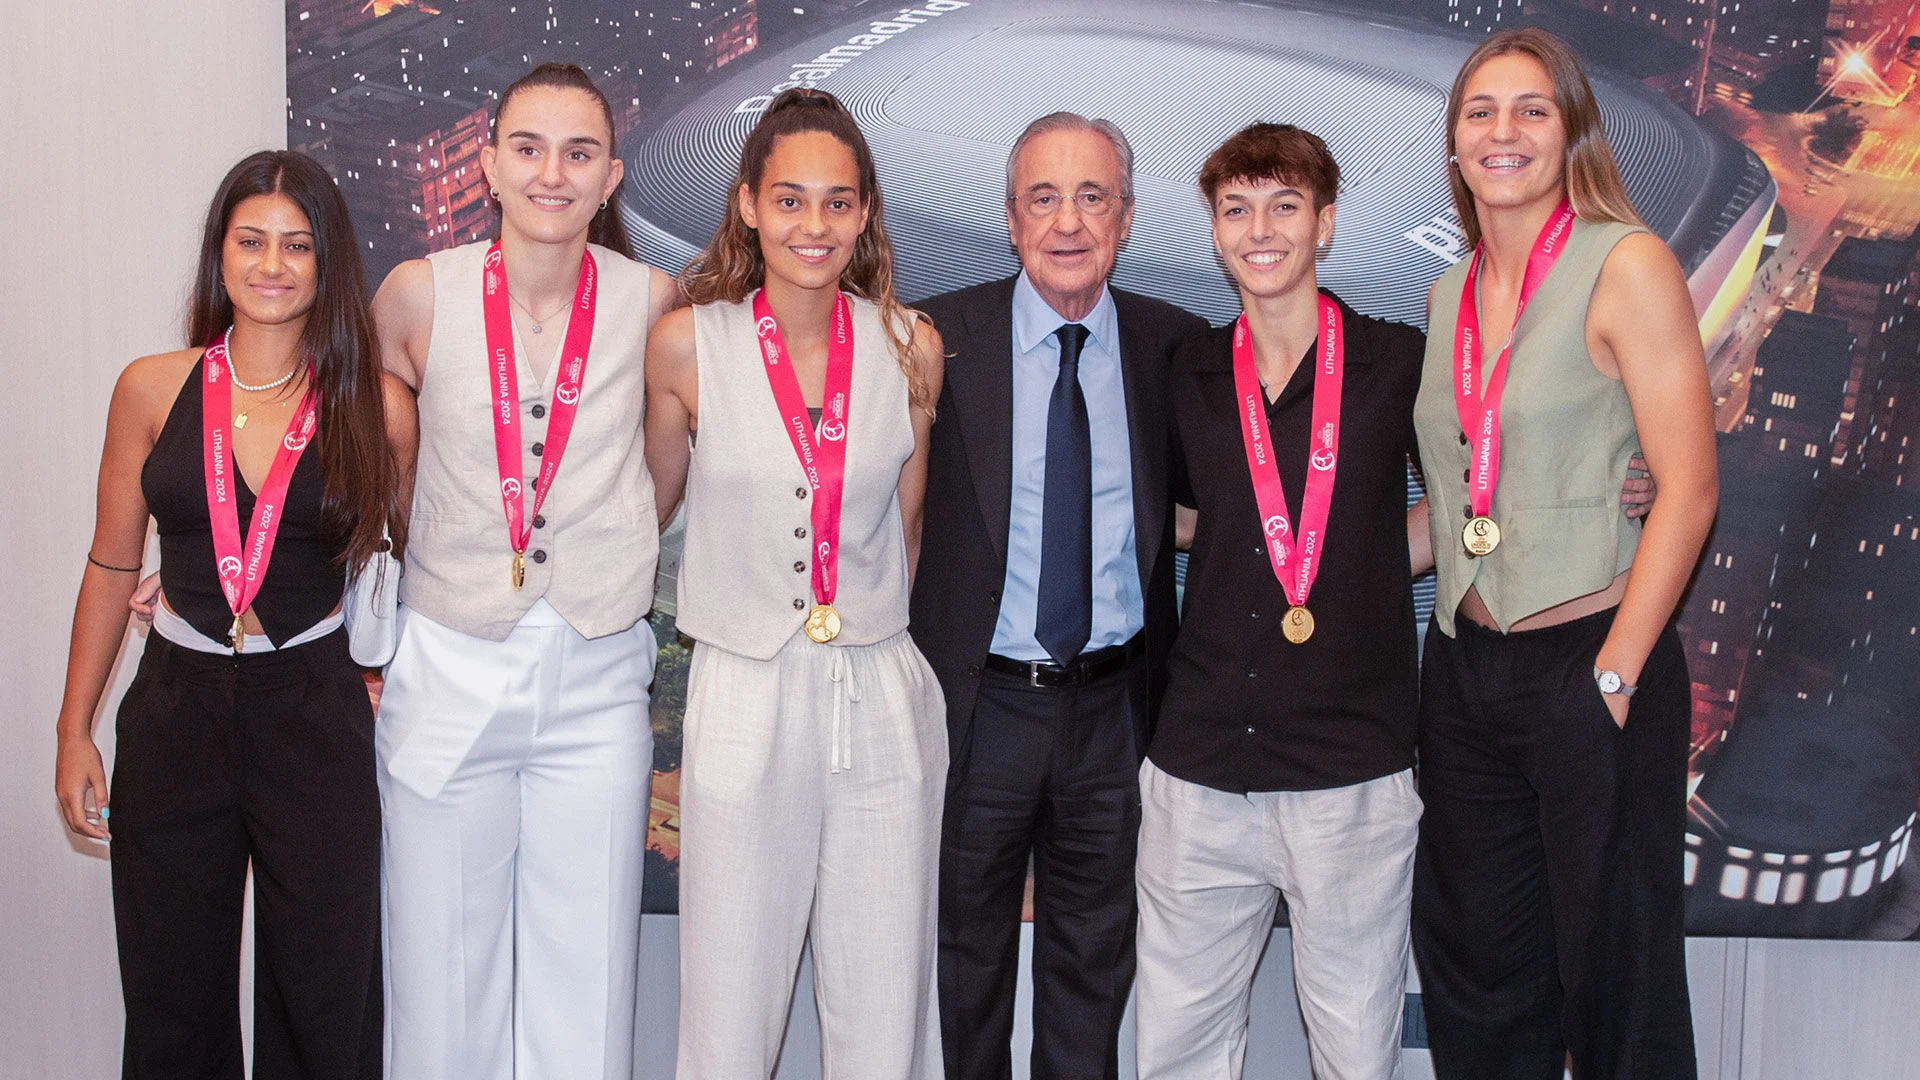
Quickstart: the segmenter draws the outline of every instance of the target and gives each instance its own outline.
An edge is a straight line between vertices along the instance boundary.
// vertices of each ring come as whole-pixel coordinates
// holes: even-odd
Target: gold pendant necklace
[[[244,410],[236,414],[233,421],[233,426],[236,430],[244,429],[248,421],[250,413],[256,409],[281,406],[290,403],[287,399],[252,404]]]

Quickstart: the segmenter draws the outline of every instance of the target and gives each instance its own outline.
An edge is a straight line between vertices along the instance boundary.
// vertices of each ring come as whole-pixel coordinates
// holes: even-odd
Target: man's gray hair
[[[1089,119],[1069,111],[1058,111],[1031,122],[1016,140],[1009,154],[1006,169],[1006,196],[1010,203],[1017,197],[1014,187],[1015,166],[1020,155],[1031,141],[1043,135],[1059,131],[1094,131],[1105,137],[1113,147],[1121,167],[1121,185],[1118,193],[1123,202],[1131,202],[1133,195],[1133,152],[1127,138],[1114,123],[1105,119]]]

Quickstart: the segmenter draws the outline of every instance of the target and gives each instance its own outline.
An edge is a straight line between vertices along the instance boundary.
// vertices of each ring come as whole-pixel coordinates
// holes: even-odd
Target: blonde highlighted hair
[[[914,319],[923,316],[899,303],[894,291],[893,250],[883,224],[883,201],[870,148],[851,115],[832,93],[810,88],[791,88],[775,97],[745,140],[735,181],[729,187],[725,217],[704,252],[682,271],[678,283],[693,303],[740,303],[765,282],[766,266],[757,231],[746,224],[739,209],[739,189],[757,193],[776,140],[786,135],[813,132],[829,134],[848,148],[855,158],[859,197],[868,207],[867,225],[854,243],[853,256],[838,282],[842,290],[876,303],[894,355],[908,381],[910,404],[931,412],[934,407],[929,384],[915,362],[912,347]]]
[[[1495,57],[1518,54],[1533,58],[1545,70],[1553,86],[1554,103],[1560,115],[1566,144],[1562,185],[1578,217],[1591,222],[1618,222],[1645,226],[1628,195],[1604,129],[1598,104],[1583,70],[1573,52],[1557,37],[1534,26],[1493,33],[1470,54],[1457,74],[1448,97],[1446,134],[1447,172],[1454,204],[1471,249],[1482,238],[1473,196],[1454,158],[1457,153],[1454,131],[1463,111],[1467,84],[1480,67]]]

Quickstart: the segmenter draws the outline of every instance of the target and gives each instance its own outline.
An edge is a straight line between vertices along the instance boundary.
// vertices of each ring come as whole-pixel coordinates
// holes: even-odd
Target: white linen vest
[[[770,660],[802,626],[815,601],[812,591],[812,494],[779,412],[757,343],[750,298],[742,303],[698,305],[693,309],[698,373],[698,429],[686,490],[684,549],[678,583],[677,627],[692,638],[753,659]],[[890,347],[876,304],[850,295],[854,341],[836,598],[843,626],[833,645],[873,644],[907,628],[909,572],[897,489],[900,471],[914,448],[906,378]]]
[[[502,641],[539,598],[544,598],[579,634],[592,639],[628,629],[651,608],[658,554],[658,533],[653,486],[643,458],[644,360],[650,282],[649,269],[599,245],[590,246],[598,271],[595,321],[578,411],[551,491],[535,518],[533,490],[541,459],[533,450],[546,436],[553,387],[536,379],[516,340],[525,520],[534,524],[526,550],[524,588],[514,590],[509,576],[512,557],[498,475],[482,303],[482,268],[489,241],[430,254],[435,290],[432,335],[418,399],[420,440],[406,568],[400,584],[401,602],[443,625],[475,637]],[[565,326],[556,322],[544,329],[564,340]]]

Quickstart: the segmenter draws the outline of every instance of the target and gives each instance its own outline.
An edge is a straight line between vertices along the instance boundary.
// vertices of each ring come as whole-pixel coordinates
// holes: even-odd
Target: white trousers
[[[387,671],[376,735],[384,823],[383,878],[387,1007],[387,1077],[399,1080],[631,1080],[640,896],[652,753],[648,690],[657,649],[648,623],[600,639],[584,639],[541,600],[502,643],[473,638],[406,611],[396,656]]]
[[[1138,1074],[1141,1080],[1237,1079],[1242,1075],[1253,972],[1273,929],[1277,898],[1284,894],[1289,906],[1296,987],[1307,1030],[1313,1074],[1318,1080],[1387,1080],[1400,1078],[1404,989],[1409,952],[1409,908],[1413,856],[1421,805],[1410,770],[1339,789],[1233,794],[1174,778],[1147,761],[1142,767],[1142,819],[1136,876],[1139,902],[1136,985]]]
[[[685,721],[681,795],[679,1080],[762,1080],[772,1074],[782,1041],[802,946],[811,937],[825,1080],[938,1080],[942,1066],[935,986],[938,851],[948,753],[943,696],[926,661],[904,632],[872,646],[819,646],[798,633],[772,661],[754,661],[702,643],[693,650]]]

